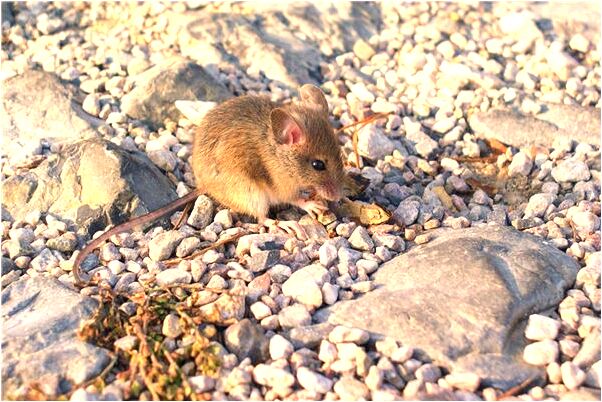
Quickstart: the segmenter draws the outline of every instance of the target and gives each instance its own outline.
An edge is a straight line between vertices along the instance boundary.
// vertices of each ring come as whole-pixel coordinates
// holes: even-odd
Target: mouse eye
[[[315,170],[322,171],[326,169],[325,164],[323,161],[319,160],[315,160],[311,161],[311,163],[312,166]]]

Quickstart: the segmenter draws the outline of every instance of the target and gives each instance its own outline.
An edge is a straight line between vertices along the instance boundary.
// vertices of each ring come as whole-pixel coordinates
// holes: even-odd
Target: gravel
[[[180,230],[158,228],[111,238],[83,267],[93,278],[121,293],[153,286],[199,285],[222,291],[207,298],[199,312],[222,311],[217,324],[227,326],[246,318],[270,346],[251,363],[242,352],[227,358],[218,379],[198,374],[187,378],[195,392],[209,392],[212,399],[357,399],[388,400],[451,391],[456,399],[492,398],[502,392],[484,385],[477,373],[446,371],[409,346],[387,341],[371,341],[367,331],[339,326],[325,332],[313,331],[315,310],[372,291],[371,275],[387,260],[430,241],[430,232],[442,227],[460,228],[487,224],[508,225],[539,236],[579,261],[582,267],[563,302],[544,315],[529,315],[523,361],[546,369],[546,383],[520,391],[518,399],[561,399],[564,392],[600,387],[600,152],[598,143],[561,135],[571,129],[589,130],[576,116],[600,115],[599,31],[571,19],[574,12],[565,14],[566,24],[544,14],[539,5],[493,3],[492,8],[451,3],[381,4],[378,28],[368,35],[353,35],[356,24],[370,31],[373,22],[349,17],[344,24],[350,28],[347,45],[336,46],[336,34],[309,26],[303,17],[281,9],[307,43],[317,44],[315,78],[326,93],[335,128],[379,112],[392,113],[358,130],[360,166],[356,166],[351,129],[338,136],[349,170],[370,181],[360,200],[377,204],[393,215],[391,221],[381,225],[362,224],[337,211],[335,221],[326,227],[330,238],[298,241],[276,233],[251,234],[194,259],[188,257],[198,249],[239,232],[257,230],[245,218],[219,206],[206,196],[200,196]],[[146,5],[135,10],[128,4],[18,3],[14,8],[15,24],[3,24],[2,79],[21,74],[29,66],[49,71],[82,91],[81,106],[87,117],[103,120],[98,134],[129,150],[144,152],[164,172],[181,196],[195,187],[189,161],[194,127],[189,119],[166,120],[156,128],[127,114],[124,97],[133,92],[135,76],[174,56],[203,54],[201,62],[233,94],[260,93],[276,101],[288,100],[295,92],[270,75],[272,69],[291,70],[304,64],[286,62],[287,51],[280,52],[284,66],[269,60],[259,68],[231,64],[191,45],[174,28],[192,13],[214,12],[189,2]],[[21,221],[3,215],[3,288],[22,277],[53,276],[71,287],[72,254],[82,243],[80,228],[45,211],[44,206],[36,205]],[[519,125],[527,130],[532,118],[545,124],[553,139],[536,147],[504,141],[509,147],[486,166],[502,174],[491,192],[484,172],[469,159],[489,156],[492,148],[472,122],[476,112],[488,113],[496,109],[520,110]],[[52,158],[62,146],[51,138],[28,145],[36,158]],[[2,154],[3,181],[23,171],[18,155]],[[167,314],[162,327],[165,337],[181,337],[177,316]],[[73,392],[72,400],[100,400],[106,395],[90,386]],[[248,18],[236,4],[214,4],[213,8],[229,18]],[[116,22],[115,34],[98,35],[99,20]],[[235,31],[230,43],[214,38],[223,47],[247,47]],[[268,25],[281,20],[268,13],[261,17],[270,33],[283,29]],[[124,336],[114,344],[124,351],[136,347],[134,340]],[[256,22],[243,28],[265,47]],[[189,258],[176,268],[160,262],[173,257]],[[574,114],[557,112],[548,105],[561,105],[578,110]],[[115,378],[108,377],[107,395],[120,386]],[[245,289],[244,298],[228,294],[238,284]],[[82,294],[98,294],[97,285],[81,289]],[[127,316],[134,313],[127,303],[120,308]],[[126,36],[120,29],[126,25],[132,29]],[[294,210],[275,212],[283,218]],[[515,130],[505,130],[510,139]]]

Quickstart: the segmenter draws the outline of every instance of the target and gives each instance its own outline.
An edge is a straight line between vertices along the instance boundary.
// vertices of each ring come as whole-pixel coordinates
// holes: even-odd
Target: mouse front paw
[[[259,221],[259,224],[264,226],[269,229],[274,228],[278,230],[282,230],[291,235],[293,235],[302,240],[307,240],[308,238],[307,234],[304,228],[296,221],[281,221],[267,218],[263,220]]]
[[[302,209],[308,213],[312,218],[317,219],[317,217],[323,214],[328,211],[328,207],[324,201],[306,200],[301,199],[295,202],[294,205]]]

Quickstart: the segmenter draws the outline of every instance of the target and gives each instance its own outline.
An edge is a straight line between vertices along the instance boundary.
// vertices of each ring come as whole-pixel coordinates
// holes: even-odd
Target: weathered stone
[[[265,364],[258,364],[253,370],[253,379],[259,384],[277,388],[278,387],[289,387],[293,385],[295,381],[294,376],[289,372],[283,369]]]
[[[358,132],[358,152],[365,157],[372,160],[377,160],[392,153],[395,147],[392,141],[385,135],[381,129],[373,125],[371,125]]]
[[[55,215],[64,221],[72,220],[76,223],[81,233],[90,234],[103,229],[110,224],[117,224],[161,207],[178,198],[171,183],[141,152],[130,153],[105,140],[92,139],[75,143],[64,148],[59,155],[52,155],[34,169],[12,176],[3,183],[3,206],[13,219],[24,219],[30,211],[35,210]]]
[[[321,290],[321,286],[326,282],[330,280],[330,275],[326,269],[320,265],[314,264],[300,269],[294,272],[287,281],[283,283],[282,288],[283,294],[292,298],[296,301],[310,306],[317,307],[321,306],[323,299]]]
[[[209,63],[218,64],[222,61],[234,61],[247,71],[256,72],[262,71],[270,79],[293,87],[307,83],[316,83],[321,59],[320,50],[331,55],[351,50],[356,40],[361,38],[366,40],[376,33],[381,21],[381,14],[377,7],[360,3],[340,3],[334,9],[330,3],[298,2],[285,5],[267,2],[254,4],[252,13],[232,9],[231,13],[210,12],[206,9],[177,15],[178,24],[170,24],[169,29],[176,31],[182,54],[195,60],[204,65]],[[300,39],[301,34],[308,39]],[[323,44],[319,50],[317,44]]]
[[[286,328],[293,328],[298,327],[310,325],[312,318],[306,306],[302,304],[296,303],[281,310],[278,315],[278,319],[281,327]]]
[[[551,146],[555,138],[562,136],[594,145],[600,146],[600,115],[594,110],[589,112],[587,108],[575,107],[571,114],[571,118],[561,122],[560,117],[561,113],[554,113],[554,117],[550,114],[539,114],[538,118],[510,110],[493,109],[487,112],[478,112],[471,115],[469,119],[470,126],[476,135],[489,139],[496,139],[504,143],[517,147],[522,147],[533,144]],[[592,120],[587,125],[588,129],[582,130],[582,125],[574,124],[577,119],[581,121]],[[579,117],[581,112],[587,117]]]
[[[232,294],[224,293],[215,301],[200,307],[199,310],[200,315],[208,322],[220,325],[228,325],[240,321],[244,317],[245,309],[245,297],[237,294]]]
[[[6,257],[2,257],[0,267],[1,271],[1,275],[4,275],[16,269],[16,264],[11,259]]]
[[[175,314],[171,313],[166,316],[163,322],[162,331],[163,335],[167,337],[176,338],[182,334],[182,328],[179,321],[179,316]]]
[[[156,277],[156,281],[159,286],[166,286],[180,284],[187,284],[191,282],[192,278],[192,274],[189,272],[179,268],[172,268],[159,272]]]
[[[586,107],[579,105],[572,105],[545,103],[542,112],[537,115],[538,119],[546,121],[569,133],[568,137],[581,143],[588,143],[594,145],[600,146],[600,137],[601,117],[598,109],[593,107]]]
[[[327,377],[323,375],[317,373],[305,367],[300,367],[297,371],[297,379],[300,385],[304,388],[308,390],[313,391],[324,394],[332,389],[333,381]]]
[[[40,140],[44,139],[53,142],[62,142],[76,140],[99,135],[94,129],[105,121],[91,117],[73,99],[75,92],[73,88],[61,82],[55,74],[36,70],[29,70],[24,73],[9,79],[3,83],[5,90],[2,97],[2,105],[0,113],[4,137],[2,153],[17,159],[24,158],[41,151]]]
[[[287,336],[292,342],[294,347],[297,349],[304,348],[313,348],[320,344],[321,341],[327,338],[334,325],[327,323],[318,324],[293,328],[290,331]]]
[[[265,270],[273,266],[279,262],[280,256],[280,252],[277,250],[266,250],[264,251],[257,251],[251,256],[247,258],[247,265],[251,272],[260,272]]]
[[[124,96],[121,100],[122,110],[131,117],[145,121],[155,126],[161,126],[166,118],[176,121],[181,117],[181,113],[175,106],[175,100],[183,100],[222,101],[228,99],[231,95],[224,86],[204,70],[201,66],[182,57],[172,57],[136,76],[134,80],[134,89]]]
[[[268,348],[269,342],[264,334],[264,330],[258,325],[252,323],[249,319],[244,319],[228,327],[224,333],[225,346],[238,357],[239,361],[249,357],[254,364],[264,361],[268,358]]]
[[[187,221],[188,224],[194,227],[199,229],[203,229],[211,223],[213,219],[213,215],[214,207],[213,202],[210,198],[205,195],[200,195],[196,200],[193,208]]]
[[[55,279],[44,277],[34,277],[20,280],[8,286],[2,293],[2,345],[3,353],[2,376],[3,380],[2,397],[23,385],[32,383],[42,379],[52,377],[59,381],[44,390],[51,391],[48,398],[68,391],[61,380],[79,384],[98,375],[110,360],[108,351],[91,345],[78,339],[77,332],[82,322],[90,318],[95,312],[97,305],[95,301],[65,287]]]
[[[518,384],[539,371],[520,361],[524,345],[525,311],[536,313],[558,304],[563,297],[564,292],[574,281],[578,268],[575,261],[562,252],[533,236],[506,227],[486,226],[459,230],[438,229],[432,232],[432,241],[384,264],[374,275],[376,289],[356,300],[341,302],[314,315],[314,319],[360,328],[421,348],[439,363],[454,370],[474,373],[480,376],[484,385],[505,388]]]
[[[269,351],[270,357],[274,360],[283,359],[288,359],[294,351],[294,347],[292,343],[287,339],[281,335],[277,334],[270,339],[269,344]]]
[[[174,250],[183,238],[183,235],[179,232],[174,230],[170,230],[159,234],[150,241],[148,245],[149,249],[149,257],[155,261],[160,261],[166,259],[170,257]]]
[[[358,380],[350,376],[344,376],[334,384],[334,391],[339,395],[340,399],[345,400],[366,400],[369,395],[369,391],[366,385]]]
[[[558,163],[558,165],[552,169],[551,174],[555,181],[560,183],[563,182],[575,182],[588,180],[591,176],[588,166],[583,162],[578,160],[572,159],[568,159]]]

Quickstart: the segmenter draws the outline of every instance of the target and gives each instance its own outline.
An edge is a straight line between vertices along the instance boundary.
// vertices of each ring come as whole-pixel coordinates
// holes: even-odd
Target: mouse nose
[[[335,181],[329,180],[323,184],[323,197],[331,201],[337,201],[341,196],[341,192],[338,185],[333,182]]]

